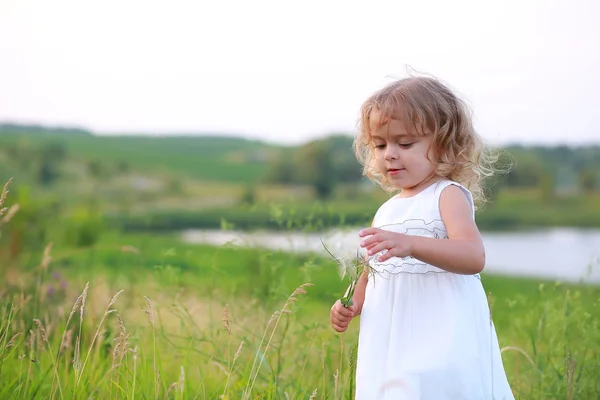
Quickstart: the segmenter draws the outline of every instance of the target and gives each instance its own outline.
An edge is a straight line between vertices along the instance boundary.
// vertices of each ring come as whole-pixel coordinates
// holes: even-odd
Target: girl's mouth
[[[388,169],[388,174],[391,175],[395,175],[399,173],[399,172],[403,170],[404,169]]]

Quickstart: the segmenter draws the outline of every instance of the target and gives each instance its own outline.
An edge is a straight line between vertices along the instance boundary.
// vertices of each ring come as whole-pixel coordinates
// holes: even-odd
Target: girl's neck
[[[413,197],[430,187],[432,185],[444,179],[438,175],[434,175],[424,180],[415,186],[408,188],[400,188],[400,193],[395,197],[400,198],[408,198]]]

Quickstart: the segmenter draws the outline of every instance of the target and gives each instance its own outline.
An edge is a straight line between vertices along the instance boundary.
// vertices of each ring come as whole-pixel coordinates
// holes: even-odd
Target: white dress
[[[504,371],[501,355],[485,292],[479,275],[461,275],[448,272],[410,257],[392,258],[378,264],[372,256],[370,264],[378,272],[369,277],[364,305],[361,313],[356,375],[356,400],[514,400]],[[442,190],[449,185],[457,185],[464,191],[473,207],[472,194],[464,187],[452,181],[441,181],[434,184],[411,198],[392,198],[382,205],[375,215],[373,226],[410,235],[433,237],[442,240],[448,236],[439,212],[439,200]]]

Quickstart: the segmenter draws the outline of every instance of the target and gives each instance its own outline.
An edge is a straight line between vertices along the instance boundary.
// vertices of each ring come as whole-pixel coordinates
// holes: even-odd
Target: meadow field
[[[3,262],[2,317],[0,328],[0,399],[43,398],[291,399],[352,399],[354,361],[357,338],[357,320],[343,336],[329,328],[328,315],[331,304],[342,295],[347,283],[340,280],[334,260],[319,254],[294,254],[228,246],[183,245],[178,238],[170,235],[109,234],[90,248],[47,247],[34,255],[38,262],[26,267]],[[502,348],[505,367],[517,399],[591,399],[600,397],[600,288],[484,275],[483,279]]]
[[[163,140],[159,138],[100,138],[87,135],[59,134],[49,136],[65,146],[41,148],[48,135],[0,134],[0,179],[14,178],[2,198],[0,231],[0,399],[102,399],[352,399],[358,325],[354,320],[346,334],[337,334],[329,327],[329,308],[343,294],[349,282],[340,279],[335,261],[324,253],[295,253],[231,245],[215,246],[183,243],[180,233],[186,229],[269,229],[283,231],[319,231],[327,227],[368,223],[378,204],[388,196],[363,184],[339,184],[328,199],[318,199],[308,185],[274,183],[261,180],[271,151],[293,151],[237,139],[217,138]],[[505,367],[516,399],[600,399],[600,286],[482,274],[500,342]],[[551,193],[546,186],[505,186],[477,216],[480,227],[493,230],[559,226],[600,227],[600,191]],[[568,252],[568,247],[548,250]]]

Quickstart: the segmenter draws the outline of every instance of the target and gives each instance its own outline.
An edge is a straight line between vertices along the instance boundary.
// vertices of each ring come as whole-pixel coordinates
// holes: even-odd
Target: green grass
[[[322,202],[318,201],[292,202],[283,201],[250,205],[239,204],[233,207],[215,207],[197,210],[170,209],[150,211],[143,213],[113,213],[106,215],[109,225],[125,230],[140,231],[176,231],[181,229],[200,228],[219,228],[225,225],[231,228],[240,229],[276,229],[312,231],[343,225],[369,225],[373,215],[378,207],[377,203],[371,202],[370,206],[362,202]]]
[[[345,335],[337,335],[328,327],[329,306],[344,292],[345,284],[339,280],[334,263],[329,258],[254,249],[184,245],[174,236],[156,234],[158,228],[169,230],[202,226],[266,227],[306,230],[351,223],[368,223],[383,195],[355,194],[351,200],[341,191],[328,203],[313,202],[309,196],[285,203],[285,192],[273,199],[274,188],[259,189],[256,207],[180,208],[186,194],[149,200],[142,193],[131,201],[140,207],[136,213],[111,214],[108,221],[132,229],[153,229],[152,233],[125,234],[99,223],[98,215],[105,216],[111,185],[102,185],[95,215],[88,212],[90,197],[80,197],[73,187],[91,183],[76,180],[56,191],[14,191],[21,208],[0,237],[0,398],[220,398],[309,398],[316,391],[315,398],[347,398],[352,391],[352,356],[358,333],[356,320]],[[484,275],[484,285],[490,297],[507,373],[518,399],[591,399],[600,397],[600,292],[599,288]],[[542,224],[600,226],[596,196],[544,199],[536,192],[506,192],[478,216],[479,226],[511,228]],[[106,155],[114,163],[125,158],[157,175],[174,159],[176,152],[151,137],[137,156],[128,147],[120,148],[113,142],[89,142],[90,136],[73,138],[73,152],[80,151],[83,159]],[[238,160],[235,145],[224,140],[210,148],[196,149],[207,159],[194,162],[193,151],[173,170],[201,174],[193,169],[203,162],[215,167],[222,161],[210,162],[211,153],[229,148],[232,166]],[[51,260],[42,261],[43,244],[52,242]],[[225,196],[235,192],[235,181],[218,193]],[[224,169],[219,179],[237,179],[238,175]],[[97,234],[100,240],[91,248],[77,247],[93,241]],[[168,206],[147,207],[163,200]],[[202,191],[194,186],[194,195],[201,197]],[[55,204],[49,194],[63,198]],[[173,196],[174,190],[165,190],[166,195]]]
[[[242,204],[238,201],[228,206],[217,206],[194,209],[172,208],[152,209],[134,213],[125,213],[117,211],[108,215],[109,223],[113,226],[129,230],[164,231],[174,231],[193,228],[220,228],[224,221],[236,229],[279,229],[316,230],[344,225],[360,226],[369,225],[377,209],[386,199],[385,194],[373,193],[350,198],[337,197],[327,201],[320,201],[310,198],[265,200],[251,206]],[[481,230],[493,231],[565,226],[571,227],[594,228],[600,226],[600,195],[569,197],[542,200],[538,193],[534,194],[506,191],[497,199],[478,211],[476,216],[478,225]]]
[[[23,264],[18,268],[5,268],[0,329],[0,398],[14,399],[38,397],[67,398],[184,398],[215,399],[224,394],[229,399],[250,398],[308,398],[316,391],[316,398],[346,398],[351,390],[351,357],[358,337],[356,320],[345,335],[335,334],[328,326],[329,307],[343,292],[345,284],[339,280],[335,266],[330,259],[309,254],[292,254],[241,248],[184,245],[173,236],[109,234],[93,249],[52,248],[53,262]],[[598,398],[600,366],[600,292],[599,288],[484,275],[484,285],[490,297],[507,373],[516,396],[521,399]],[[82,300],[76,300],[89,281],[81,320]],[[108,306],[117,292],[125,290]],[[296,289],[309,281],[312,285]]]

